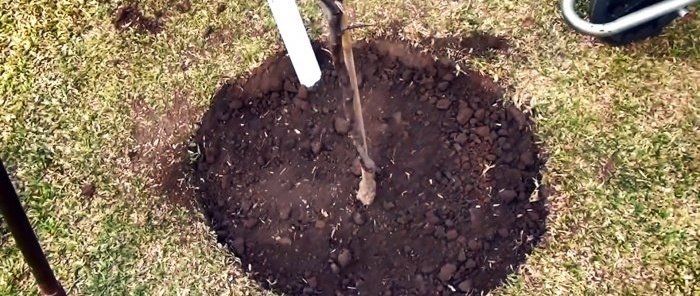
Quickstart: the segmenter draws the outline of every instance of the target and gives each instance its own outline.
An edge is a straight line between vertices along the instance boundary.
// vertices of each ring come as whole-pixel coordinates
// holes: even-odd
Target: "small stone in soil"
[[[467,238],[465,236],[461,235],[457,238],[457,242],[459,242],[461,244],[465,244],[467,242]]]
[[[467,292],[471,291],[473,284],[471,280],[464,280],[458,284],[458,289],[463,292]]]
[[[448,109],[451,104],[450,100],[448,99],[441,99],[437,101],[436,105],[437,109],[441,110],[445,110]]]
[[[402,117],[402,113],[400,112],[395,112],[392,116],[396,124],[401,125],[403,121]]]
[[[460,250],[458,254],[458,260],[459,262],[463,262],[467,260],[466,253],[464,250]]]
[[[470,269],[475,268],[477,264],[476,264],[475,260],[471,259],[470,259],[464,264],[465,268]]]
[[[509,232],[508,229],[504,228],[502,228],[498,230],[498,234],[503,238],[507,238],[509,236]]]
[[[365,222],[364,214],[363,216],[360,212],[355,212],[353,215],[353,222],[358,225],[362,225],[365,224],[366,220]]]
[[[289,238],[288,238],[284,237],[286,238],[281,238],[276,241],[281,245],[285,245],[288,246],[292,244],[292,240]]]
[[[282,207],[279,212],[279,216],[281,220],[285,220],[289,219],[291,212],[291,207]]]
[[[342,249],[339,254],[338,257],[338,263],[341,268],[345,268],[346,267],[351,263],[352,259],[352,255],[349,249]]]
[[[311,143],[311,149],[314,154],[319,154],[321,151],[322,145],[320,141],[315,141]]]
[[[446,236],[445,229],[443,226],[436,226],[435,229],[434,236],[437,238],[444,238]]]
[[[473,239],[468,242],[468,248],[472,251],[479,251],[481,248],[481,242],[476,239]]]
[[[498,193],[498,194],[500,198],[501,198],[503,202],[508,203],[514,200],[517,195],[517,193],[513,190],[503,190]]]
[[[349,121],[344,118],[340,117],[336,117],[334,121],[334,128],[337,133],[341,135],[344,135],[348,133],[350,126]]]
[[[429,211],[425,214],[428,222],[435,225],[440,223],[440,218],[433,212],[435,211]]]
[[[325,228],[326,224],[325,222],[321,220],[317,220],[315,223],[315,227],[318,229],[322,229]]]
[[[488,126],[481,126],[474,129],[475,133],[483,138],[487,137],[490,133],[490,130]]]
[[[467,107],[464,107],[459,110],[457,115],[456,118],[459,123],[463,125],[467,123],[471,118],[473,114],[473,110]]]
[[[331,263],[330,265],[331,271],[335,274],[336,274],[340,272],[340,267],[335,263]]]
[[[383,204],[383,208],[386,210],[390,210],[394,208],[395,206],[395,204],[393,202],[389,201],[385,201]]]
[[[449,82],[445,81],[442,81],[444,82],[440,82],[437,86],[437,89],[440,91],[446,91],[449,86]]]
[[[243,106],[243,102],[241,100],[235,99],[230,102],[229,107],[234,110],[238,110],[239,109]]]
[[[481,120],[485,118],[485,110],[483,109],[479,109],[474,113],[474,117],[479,120]]]
[[[456,142],[460,144],[464,144],[468,139],[467,135],[463,133],[460,133],[455,139]]]
[[[523,152],[520,157],[520,162],[525,165],[527,166],[535,164],[534,163],[534,156],[532,152],[528,150],[528,151]]]
[[[441,267],[438,277],[441,281],[446,281],[450,280],[456,271],[457,270],[457,266],[456,265],[451,263],[447,263]]]
[[[446,233],[446,238],[449,240],[455,240],[459,235],[458,231],[454,229],[450,230]]]

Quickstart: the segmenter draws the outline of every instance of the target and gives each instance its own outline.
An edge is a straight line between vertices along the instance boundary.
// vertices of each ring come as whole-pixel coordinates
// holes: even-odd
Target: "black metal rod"
[[[2,161],[0,159],[0,211],[16,243],[38,284],[40,291],[43,295],[65,296],[66,292],[55,277],[53,272],[34,232],[23,208]]]

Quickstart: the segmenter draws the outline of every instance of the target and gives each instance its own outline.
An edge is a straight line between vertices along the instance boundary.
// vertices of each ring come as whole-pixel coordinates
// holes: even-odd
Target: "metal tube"
[[[598,37],[606,37],[617,34],[629,29],[667,14],[689,6],[694,3],[700,2],[700,0],[668,0],[661,2],[624,16],[614,21],[603,24],[594,24],[584,20],[578,16],[575,10],[575,0],[561,0],[561,7],[565,20],[576,30],[582,33]]]
[[[65,296],[66,293],[61,285],[57,280],[40,245],[23,208],[2,161],[0,159],[0,213],[6,222],[19,250],[21,251],[25,261],[29,266],[42,294],[56,296]]]

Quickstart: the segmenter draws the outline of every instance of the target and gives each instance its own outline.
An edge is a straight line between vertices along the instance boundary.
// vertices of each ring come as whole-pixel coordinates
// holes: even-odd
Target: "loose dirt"
[[[164,194],[168,196],[170,201],[189,210],[193,208],[194,203],[191,198],[193,192],[184,181],[189,166],[186,161],[188,157],[185,140],[189,138],[201,111],[191,103],[189,93],[181,90],[172,94],[170,106],[164,110],[157,110],[148,105],[144,98],[139,97],[131,103],[130,115],[133,123],[132,132],[133,145],[129,149],[127,155],[134,170],[138,172],[140,176],[146,180],[145,186],[154,190],[153,194]]]
[[[234,79],[220,88],[194,139],[204,154],[195,164],[194,179],[199,191],[200,203],[219,239],[241,258],[244,267],[267,288],[292,295],[445,295],[487,292],[499,285],[525,258],[545,231],[545,199],[530,202],[541,164],[527,116],[516,108],[501,101],[492,81],[472,71],[458,70],[453,63],[424,54],[403,45],[384,41],[356,44],[355,52],[371,156],[378,165],[376,201],[367,208],[355,199],[360,170],[356,150],[347,134],[352,124],[346,102],[351,96],[344,71],[333,69],[328,54],[320,49],[315,50],[323,69],[322,81],[313,91],[299,86],[288,57],[280,55],[271,58],[246,79]]]
[[[159,19],[147,16],[142,12],[137,4],[127,4],[116,9],[112,22],[116,30],[123,31],[133,27],[138,32],[143,33],[156,34],[162,31],[163,27],[163,23]]]

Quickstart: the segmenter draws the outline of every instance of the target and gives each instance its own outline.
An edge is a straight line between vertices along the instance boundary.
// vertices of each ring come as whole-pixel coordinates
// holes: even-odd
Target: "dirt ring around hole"
[[[515,107],[503,102],[492,81],[473,71],[458,70],[454,63],[425,54],[403,44],[380,40],[356,43],[355,50],[371,153],[381,170],[377,174],[378,191],[375,203],[365,208],[354,198],[359,183],[357,154],[349,137],[353,129],[347,126],[350,91],[341,85],[348,77],[333,68],[326,52],[317,46],[316,53],[323,70],[322,81],[312,90],[300,87],[288,57],[281,53],[269,59],[248,77],[232,80],[219,89],[194,138],[203,155],[195,164],[194,179],[199,190],[199,202],[219,240],[240,257],[246,269],[267,288],[290,295],[445,295],[488,292],[503,282],[533,249],[546,229],[546,196],[532,197],[541,164],[528,117]]]

